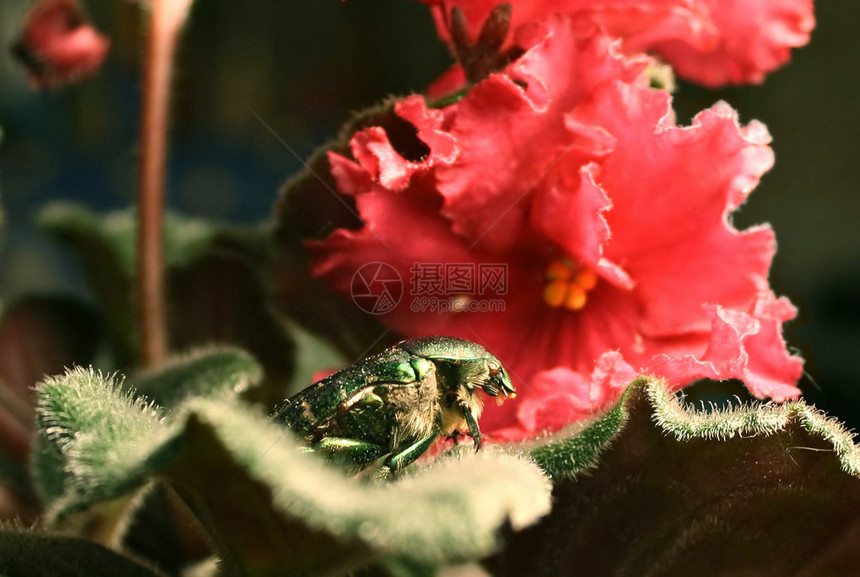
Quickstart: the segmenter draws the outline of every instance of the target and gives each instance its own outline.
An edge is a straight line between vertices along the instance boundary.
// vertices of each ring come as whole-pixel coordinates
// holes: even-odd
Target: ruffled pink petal
[[[580,263],[595,269],[602,255],[604,245],[611,234],[603,214],[613,206],[605,192],[594,182],[594,174],[599,171],[598,165],[591,163],[581,168],[578,174],[549,174],[534,196],[531,214],[531,226],[542,233]]]
[[[610,35],[624,39],[624,50],[627,54],[656,52],[671,64],[679,75],[696,82],[709,86],[755,82],[761,82],[765,75],[789,61],[791,48],[805,45],[815,24],[812,0],[760,0],[753,2],[742,0],[624,0],[597,2],[590,0],[513,0],[512,31],[528,24],[546,21],[553,13],[565,13],[576,17],[579,22],[587,22],[598,26]],[[456,4],[463,10],[472,36],[476,37],[490,12],[498,2],[494,0],[459,0]],[[436,2],[433,12],[440,37],[450,42],[446,14],[452,3]]]
[[[623,391],[639,376],[639,372],[623,359],[623,355],[617,351],[610,351],[603,354],[598,358],[591,376],[592,387],[599,389],[603,393],[598,402],[604,403],[611,397]]]
[[[696,39],[708,33],[709,15],[700,2],[691,0],[611,0],[600,2],[589,0],[514,0],[510,29],[515,30],[524,24],[543,21],[555,13],[566,13],[599,25],[611,35],[634,39],[638,45],[643,45],[649,38],[684,37]],[[439,36],[450,43],[446,11],[456,4],[463,12],[472,38],[476,38],[490,13],[499,2],[495,0],[458,0],[454,2],[424,2],[433,5],[433,13]]]
[[[548,429],[554,430],[562,427],[566,424],[581,419],[595,409],[593,402],[590,398],[590,386],[589,379],[566,368],[560,367],[539,373],[532,379],[523,402],[518,403],[517,417],[526,434],[531,435]]]
[[[413,179],[409,190],[396,193],[375,184],[355,195],[356,206],[365,225],[357,231],[338,229],[324,240],[307,244],[312,256],[311,274],[328,279],[336,289],[349,295],[352,277],[358,269],[371,262],[383,262],[395,268],[406,283],[409,278],[409,272],[414,262],[435,262],[444,255],[448,262],[473,262],[459,240],[449,234],[449,225],[439,214],[442,199],[432,190],[432,180],[427,183],[426,177]],[[360,180],[353,174],[355,167],[347,169],[349,163],[336,155],[329,155],[338,166],[339,182],[349,176],[351,185]]]
[[[457,147],[453,136],[441,129],[445,119],[442,112],[428,109],[422,96],[413,95],[395,104],[395,113],[415,126],[418,138],[428,146],[430,153],[419,162],[409,161],[394,149],[385,130],[381,127],[373,126],[355,133],[351,139],[350,144],[353,155],[372,180],[393,191],[399,191],[407,187],[413,174],[425,171],[438,164],[450,164],[457,156]]]
[[[467,81],[464,69],[458,63],[450,68],[436,79],[426,88],[425,93],[430,100],[440,99],[455,93],[467,85]]]
[[[446,118],[443,111],[429,108],[426,104],[424,97],[419,95],[411,95],[396,103],[394,108],[397,115],[415,126],[417,133],[417,137],[429,147],[430,153],[420,164],[425,168],[429,168],[438,164],[450,164],[455,161],[459,153],[455,139],[445,128]]]
[[[374,186],[374,179],[362,166],[351,160],[337,153],[329,152],[327,156],[332,174],[338,187],[339,192],[346,195],[353,196],[369,190]]]
[[[416,168],[396,152],[390,143],[384,129],[380,127],[369,127],[355,134],[350,141],[353,155],[359,163],[373,180],[378,182],[383,186],[392,190],[401,190],[407,186],[411,177]]]
[[[805,46],[815,25],[812,0],[763,0],[752,2],[741,0],[700,0],[709,9],[714,28],[718,31],[717,41],[711,46],[703,47],[692,45],[682,36],[669,37],[653,43],[651,47],[671,63],[679,75],[707,86],[715,87],[727,84],[762,83],[766,74],[780,67],[790,59],[790,48]]]
[[[745,130],[738,125],[736,113],[723,103],[699,114],[690,127],[675,127],[667,94],[637,86],[618,84],[602,89],[593,113],[616,138],[616,150],[603,162],[598,181],[614,204],[605,217],[613,235],[604,253],[612,262],[621,262],[635,283],[642,306],[641,330],[646,336],[657,337],[708,330],[711,321],[700,306],[708,302],[750,311],[760,291],[768,288],[767,277],[775,246],[772,230],[764,225],[740,233],[729,224],[728,214],[742,202],[774,160],[766,132],[759,123]]]
[[[482,421],[482,427],[495,440],[515,440],[533,437],[538,434],[557,430],[572,422],[595,415],[614,399],[638,376],[635,370],[624,361],[620,353],[613,351],[603,354],[598,358],[590,375],[585,375],[564,367],[558,367],[537,373],[526,386],[520,388],[516,402],[509,402],[516,407],[515,413],[510,406],[502,413],[502,407],[487,406]]]
[[[702,378],[721,380],[736,378],[743,381],[757,398],[770,398],[779,402],[798,396],[801,391],[794,385],[801,376],[803,363],[802,358],[788,354],[781,334],[782,322],[794,317],[796,310],[786,299],[777,299],[769,292],[761,296],[752,314],[715,306],[706,307],[710,313],[713,323],[708,349],[701,359],[688,355],[675,356],[657,355],[647,364],[646,371],[666,378],[669,385],[678,388]]]
[[[517,154],[525,142],[518,141],[517,134],[524,134],[536,111],[518,86],[505,77],[494,76],[475,87],[458,107],[452,130],[461,153],[459,162],[446,169],[437,170],[439,192],[445,197],[445,213],[452,221],[456,233],[473,241],[481,241],[481,247],[487,250],[503,250],[515,243],[523,233],[527,204],[522,202],[521,198],[528,181],[536,179],[535,169]]]
[[[458,105],[452,127],[460,152],[457,163],[438,171],[439,191],[446,197],[445,214],[454,222],[454,230],[487,250],[503,251],[515,244],[526,226],[531,197],[548,178],[567,180],[578,179],[578,171],[584,162],[605,156],[611,148],[613,139],[589,119],[589,123],[571,113],[595,86],[619,79],[642,82],[645,60],[630,61],[621,56],[607,37],[581,32],[570,19],[554,18],[547,23],[542,41],[511,66],[505,75],[494,75],[472,89]],[[528,84],[525,90],[514,81]]]

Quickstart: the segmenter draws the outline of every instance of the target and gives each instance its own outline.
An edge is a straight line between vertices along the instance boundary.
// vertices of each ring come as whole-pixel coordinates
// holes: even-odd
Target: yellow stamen
[[[585,306],[587,299],[586,291],[578,285],[571,282],[567,285],[567,290],[564,301],[565,308],[575,311],[581,309]]]
[[[548,266],[545,277],[547,281],[566,280],[570,278],[572,271],[569,265],[564,262],[556,260],[554,261]]]
[[[592,269],[586,268],[581,268],[575,275],[572,282],[574,283],[586,291],[589,291],[596,286],[598,279],[597,275]]]
[[[564,280],[556,280],[546,284],[543,291],[543,299],[550,307],[557,308],[561,306],[565,299],[565,294],[567,291],[568,283]]]
[[[599,278],[593,270],[585,267],[581,267],[566,259],[559,259],[551,262],[546,269],[543,293],[543,299],[546,304],[554,308],[563,307],[572,311],[582,310],[588,299],[588,292],[597,286]]]

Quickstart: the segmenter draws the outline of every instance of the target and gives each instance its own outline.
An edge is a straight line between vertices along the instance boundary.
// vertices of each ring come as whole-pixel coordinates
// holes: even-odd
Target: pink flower
[[[764,0],[752,2],[741,0],[700,0],[710,15],[712,24],[717,33],[709,46],[695,46],[679,37],[656,40],[650,47],[672,64],[679,75],[704,85],[713,87],[728,84],[761,83],[766,74],[780,67],[790,59],[790,48],[803,46],[808,42],[815,23],[812,0]]]
[[[640,52],[655,52],[670,63],[680,76],[707,86],[761,82],[766,74],[786,63],[790,57],[790,48],[805,45],[815,24],[811,0],[602,0],[509,0],[513,7],[511,30],[525,24],[544,21],[551,14],[561,12],[598,25],[610,35],[624,39],[624,51],[629,54]],[[440,0],[430,2],[440,36],[450,42],[450,10],[454,5],[463,11],[471,35],[475,39],[488,16],[499,0]]]
[[[417,95],[396,104],[395,113],[412,124],[430,152],[424,158],[408,160],[397,153],[380,127],[361,130],[351,140],[354,161],[331,153],[331,168],[342,193],[352,196],[365,225],[356,231],[339,229],[312,247],[312,273],[347,295],[355,271],[369,262],[387,262],[415,287],[416,263],[505,264],[509,283],[495,294],[464,291],[454,299],[462,304],[496,296],[504,300],[504,311],[421,312],[418,297],[412,294],[381,319],[405,336],[437,334],[468,338],[486,345],[511,371],[520,395],[501,406],[487,405],[481,427],[497,438],[519,438],[557,427],[600,410],[642,371],[662,376],[677,388],[699,378],[742,378],[754,394],[780,400],[796,395],[802,360],[787,353],[780,324],[794,316],[794,308],[771,293],[766,277],[775,248],[774,234],[767,224],[738,232],[728,220],[774,161],[766,128],[757,122],[741,128],[734,111],[721,103],[699,114],[690,127],[676,127],[669,94],[648,88],[645,57],[630,59],[619,54],[619,44],[565,16],[551,17],[520,59],[472,88],[460,102],[435,111]]]
[[[33,84],[40,88],[53,88],[78,80],[95,72],[101,66],[109,46],[109,41],[86,23],[76,0],[42,0],[29,14],[25,23],[21,39],[14,48],[16,54],[29,71]]]

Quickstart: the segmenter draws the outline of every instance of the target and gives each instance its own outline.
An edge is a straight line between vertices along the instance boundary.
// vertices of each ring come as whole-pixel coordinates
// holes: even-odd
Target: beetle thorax
[[[435,393],[436,389],[435,380],[431,378],[415,387],[411,387],[414,395],[407,408],[403,405],[395,414],[395,425],[392,430],[392,447],[398,447],[404,444],[410,444],[424,437],[432,432],[436,419],[437,408],[435,404]]]
[[[479,418],[483,408],[483,403],[479,397],[464,387],[460,387],[454,394],[450,391],[444,392],[440,391],[440,404],[442,416],[441,434],[445,436],[450,436],[456,431],[465,432],[469,432],[469,426],[463,415],[461,404],[464,400],[475,421]]]

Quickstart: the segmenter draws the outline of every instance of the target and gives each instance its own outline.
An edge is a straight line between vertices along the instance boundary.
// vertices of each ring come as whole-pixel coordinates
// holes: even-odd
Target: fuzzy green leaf
[[[91,370],[74,369],[61,378],[47,380],[39,389],[39,413],[45,436],[62,457],[68,488],[54,508],[59,514],[124,496],[155,477],[172,481],[211,532],[225,566],[235,571],[261,575],[304,574],[331,574],[379,560],[429,566],[486,555],[498,545],[498,531],[505,523],[519,529],[549,511],[549,485],[547,479],[530,460],[486,450],[477,455],[468,450],[453,453],[425,468],[413,466],[411,473],[390,482],[353,480],[315,454],[306,453],[290,431],[231,398],[188,398],[171,413],[122,391],[116,378],[106,378]]]
[[[157,577],[162,574],[144,566],[133,560],[90,541],[72,537],[44,534],[17,528],[0,527],[0,573],[5,577],[114,577],[118,575],[125,577]]]
[[[248,252],[248,248],[224,239],[184,265],[170,268],[167,277],[167,291],[170,308],[169,325],[172,345],[177,351],[214,342],[236,345],[250,352],[265,369],[266,383],[277,386],[257,388],[254,392],[262,403],[273,404],[281,400],[277,389],[284,386],[292,376],[294,365],[293,343],[287,328],[275,314],[268,301],[268,295],[262,280],[262,271],[257,268],[256,257]]]
[[[184,452],[168,475],[181,481],[180,486],[196,488],[197,499],[209,513],[227,547],[255,574],[332,574],[381,558],[400,558],[430,565],[471,558],[496,548],[498,530],[505,522],[520,528],[549,511],[548,482],[531,463],[520,458],[485,452],[442,459],[392,483],[362,483],[348,478],[313,455],[302,453],[289,433],[249,411],[229,404],[210,401],[197,404],[185,434]]]
[[[136,309],[133,305],[134,283],[136,267],[136,223],[134,211],[128,210],[100,216],[80,206],[67,203],[54,203],[45,208],[39,216],[39,224],[44,230],[73,247],[80,257],[107,324],[106,328],[118,366],[132,366],[137,356]],[[174,215],[167,215],[164,220],[165,259],[168,265],[178,265],[190,261],[212,242],[215,235],[215,227],[201,220],[184,219]]]
[[[163,407],[174,408],[187,398],[220,396],[226,393],[240,393],[259,383],[262,378],[262,369],[253,357],[243,350],[227,347],[203,348],[184,355],[172,358],[168,363],[156,369],[137,375],[128,383],[133,389]]]
[[[135,326],[135,308],[130,304],[133,292],[134,244],[134,233],[128,226],[129,217],[122,214],[100,220],[91,212],[78,206],[62,203],[47,206],[39,216],[39,225],[49,233],[70,245],[79,254],[106,324],[105,329],[115,360],[120,367],[133,364],[137,354],[137,342]]]
[[[616,406],[590,422],[575,423],[560,433],[539,442],[538,446],[531,448],[530,453],[538,465],[553,478],[574,477],[597,465],[599,455],[611,445],[612,441],[622,428],[627,416],[625,399],[636,388],[634,384],[625,394]]]
[[[855,544],[860,532],[860,477],[858,473],[858,448],[841,424],[802,402],[763,404],[705,412],[686,406],[657,381],[640,379],[628,389],[618,406],[571,438],[551,438],[545,446],[532,449],[532,455],[554,477],[554,511],[538,525],[513,536],[503,554],[487,562],[498,576],[552,576],[569,574],[571,566],[586,575],[644,576],[721,575],[803,576],[852,574],[860,562],[860,551]]]
[[[101,247],[100,253],[110,252],[125,277],[133,278],[136,267],[136,231],[137,225],[134,211],[128,210],[114,212],[100,217],[82,206],[65,203],[54,203],[45,208],[40,215],[39,222],[45,230],[71,243],[79,252],[83,258],[88,259],[87,251],[97,246]],[[164,219],[164,232],[165,254],[168,265],[177,265],[191,260],[213,241],[216,233],[215,227],[205,221],[185,218],[169,213]],[[106,263],[92,263],[98,266]]]
[[[164,220],[167,307],[170,342],[172,350],[184,350],[213,343],[237,345],[251,352],[264,367],[268,380],[283,386],[293,374],[292,342],[287,331],[270,307],[264,277],[268,268],[268,238],[262,229],[223,229],[205,221],[168,214]],[[136,365],[138,345],[134,300],[136,269],[136,224],[134,211],[122,211],[99,216],[81,207],[60,203],[49,206],[40,216],[40,223],[44,229],[71,245],[80,255],[103,315],[116,366],[124,368]],[[280,399],[268,390],[258,389],[263,401],[274,403]]]
[[[65,470],[65,460],[57,447],[47,439],[43,430],[35,437],[30,466],[36,491],[43,503],[51,503],[58,498],[66,491],[68,475]]]
[[[116,497],[138,486],[159,469],[162,461],[170,458],[173,430],[164,423],[164,411],[159,407],[122,390],[120,380],[114,377],[106,377],[92,369],[74,368],[62,376],[49,378],[39,386],[37,413],[42,433],[61,458],[66,477],[67,494],[63,506],[72,508],[100,500]]]

